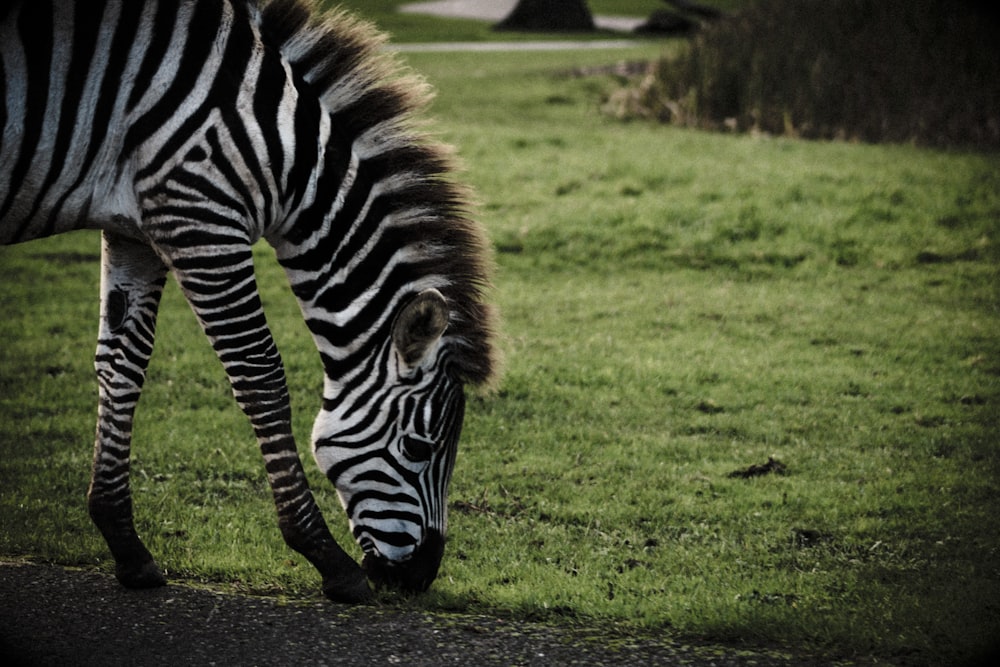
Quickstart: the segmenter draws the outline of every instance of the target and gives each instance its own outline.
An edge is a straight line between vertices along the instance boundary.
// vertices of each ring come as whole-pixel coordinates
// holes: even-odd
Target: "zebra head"
[[[373,367],[364,368],[353,383],[337,383],[335,401],[327,394],[313,430],[314,454],[318,464],[336,488],[350,522],[352,533],[364,552],[363,567],[376,585],[386,584],[410,590],[425,591],[436,576],[443,555],[447,520],[446,498],[464,415],[464,384],[447,373],[449,306],[436,289],[427,289],[405,304],[392,322],[390,337],[374,356]]]

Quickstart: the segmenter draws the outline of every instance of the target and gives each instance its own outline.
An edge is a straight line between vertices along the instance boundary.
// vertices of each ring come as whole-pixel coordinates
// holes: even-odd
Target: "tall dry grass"
[[[820,139],[838,138],[868,142],[911,142],[922,145],[1000,147],[1000,51],[996,39],[1000,25],[1000,12],[991,2],[924,0],[830,0],[822,2],[795,0],[758,0],[700,34],[682,56],[657,62],[642,81],[612,96],[606,109],[621,117],[643,116],[687,126],[792,135]]]

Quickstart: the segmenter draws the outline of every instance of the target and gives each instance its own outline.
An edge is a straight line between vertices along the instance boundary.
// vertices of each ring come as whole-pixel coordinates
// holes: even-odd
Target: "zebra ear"
[[[393,325],[392,334],[392,341],[404,364],[411,367],[419,364],[442,336],[447,326],[449,313],[445,298],[435,289],[428,289],[419,294],[402,309]]]

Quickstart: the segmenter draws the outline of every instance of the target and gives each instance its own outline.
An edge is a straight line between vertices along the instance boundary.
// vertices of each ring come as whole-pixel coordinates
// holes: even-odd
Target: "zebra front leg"
[[[166,581],[155,561],[138,536],[134,525],[131,493],[129,483],[131,435],[134,410],[139,399],[154,341],[157,311],[166,276],[166,267],[149,245],[105,232],[102,247],[101,304],[100,326],[95,364],[99,387],[99,402],[92,475],[88,496],[89,514],[105,539],[116,562],[116,576],[123,585],[132,588],[145,588],[165,585]]]
[[[227,372],[236,400],[252,424],[262,453],[277,512],[280,530],[286,543],[312,563],[323,577],[323,592],[336,602],[367,602],[372,596],[364,571],[333,539],[310,490],[292,433],[290,401],[283,366],[266,321],[256,286],[250,245],[192,247],[174,248],[167,242],[160,246],[166,257],[176,257],[171,268]]]

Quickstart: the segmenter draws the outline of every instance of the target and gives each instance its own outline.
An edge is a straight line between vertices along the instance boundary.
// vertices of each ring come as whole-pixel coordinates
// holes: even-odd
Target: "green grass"
[[[657,55],[656,46],[623,51],[472,55],[414,54],[407,59],[440,90],[433,110],[444,138],[458,146],[499,258],[496,297],[503,311],[507,373],[498,395],[472,400],[452,488],[449,544],[439,578],[428,595],[386,604],[469,611],[673,637],[677,634],[922,664],[956,664],[987,648],[1000,631],[998,501],[1000,398],[1000,159],[996,155],[718,135],[604,119],[597,110],[611,79],[567,77],[569,68]],[[0,554],[111,570],[105,547],[86,516],[85,502],[96,395],[90,360],[97,323],[98,235],[83,233],[0,250]],[[140,531],[171,577],[226,588],[297,597],[317,594],[316,572],[282,544],[252,433],[230,396],[222,370],[172,282],[164,297],[158,339],[135,434],[136,513]],[[304,454],[321,389],[319,360],[270,250],[261,247],[259,273],[266,308],[288,369],[300,447]],[[357,557],[332,488],[308,460],[310,479],[337,539]],[[743,480],[728,475],[773,456],[787,464],[786,474]]]

